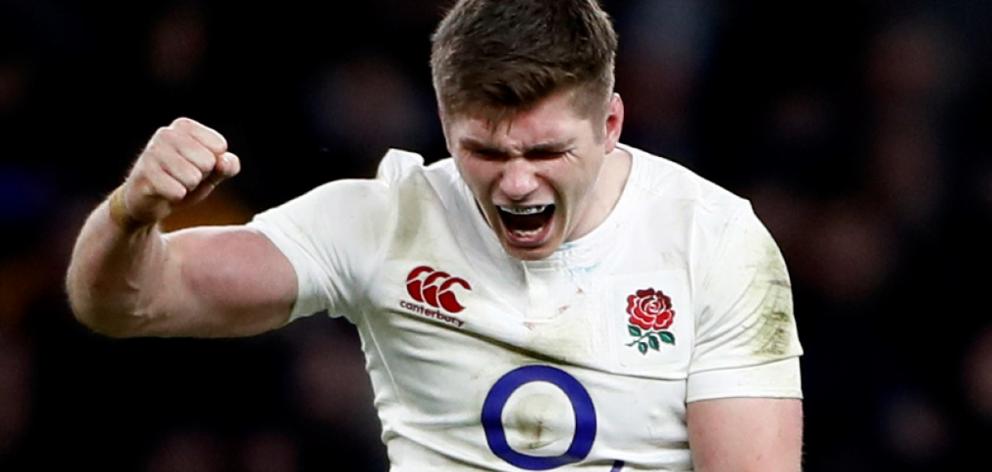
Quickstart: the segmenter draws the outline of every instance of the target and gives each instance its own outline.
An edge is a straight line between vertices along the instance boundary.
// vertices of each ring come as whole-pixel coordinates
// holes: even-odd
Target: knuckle
[[[139,166],[144,167],[149,165],[154,167],[157,163],[160,167],[165,160],[166,162],[169,151],[159,144],[155,144],[150,146],[144,151],[139,159]]]
[[[166,139],[166,134],[172,132],[166,127],[159,127],[155,132],[150,139],[148,144],[145,148],[151,147],[159,143],[164,139]]]
[[[170,128],[162,128],[158,131],[157,136],[159,138],[156,143],[160,143],[163,141],[173,141],[177,138],[179,133],[174,128]]]
[[[201,172],[201,176],[206,173],[212,171],[215,166],[215,161],[206,157],[208,156],[203,156],[203,158],[193,160],[193,162],[197,169]]]
[[[174,128],[181,129],[188,129],[193,126],[193,121],[186,117],[179,117],[172,121],[170,126]]]
[[[161,143],[158,141],[153,139],[144,149],[141,154],[140,157],[147,160],[153,157],[161,152]]]

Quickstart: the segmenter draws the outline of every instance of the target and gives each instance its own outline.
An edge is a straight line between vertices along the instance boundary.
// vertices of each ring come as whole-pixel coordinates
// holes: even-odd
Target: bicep
[[[287,321],[297,293],[297,277],[288,259],[269,239],[257,230],[243,226],[203,227],[179,231],[164,236],[169,260],[164,264],[162,289],[158,293],[159,300],[155,303],[167,308],[159,310],[167,314],[147,327],[147,334],[214,337],[243,336],[261,333],[282,326]]]
[[[687,405],[687,423],[695,470],[702,472],[743,471],[798,472],[801,468],[802,432],[802,403],[800,399],[784,398],[722,398],[692,402]]]

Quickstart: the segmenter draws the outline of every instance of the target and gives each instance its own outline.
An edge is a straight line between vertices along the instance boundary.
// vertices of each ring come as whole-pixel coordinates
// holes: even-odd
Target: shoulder
[[[429,179],[435,180],[444,173],[443,160],[431,166],[425,166],[423,157],[417,153],[395,149],[389,149],[380,162],[375,178],[351,179],[341,179],[322,184],[288,202],[289,205],[328,209],[327,205],[332,205],[344,210],[363,211],[382,206],[386,208],[393,206],[399,192],[414,185],[414,181]]]
[[[677,264],[691,269],[691,277],[698,282],[706,279],[720,261],[720,256],[734,240],[748,240],[747,246],[752,244],[750,235],[763,228],[755,215],[750,202],[675,162],[625,145],[624,149],[631,153],[634,161],[624,196],[624,221],[632,228],[636,228],[632,235],[638,247],[650,248],[662,255],[667,264]]]
[[[458,174],[452,158],[442,159],[426,166],[423,157],[417,153],[393,148],[387,151],[379,165],[376,179],[390,185],[400,183],[414,176],[423,176],[434,183],[457,178]]]
[[[376,180],[389,189],[399,208],[419,213],[429,207],[434,209],[458,213],[463,205],[464,193],[462,188],[463,182],[452,158],[447,158],[425,165],[422,155],[411,152],[391,148],[380,163]]]
[[[630,146],[623,146],[633,157],[634,164],[628,182],[629,190],[643,213],[653,215],[652,220],[661,215],[668,215],[663,220],[670,224],[673,218],[678,220],[681,226],[691,231],[698,237],[718,237],[729,224],[745,215],[753,213],[750,202],[680,164],[666,158],[652,154]]]
[[[387,187],[398,190],[408,189],[412,187],[419,187],[417,183],[427,183],[431,190],[443,197],[456,186],[460,178],[452,158],[445,158],[428,165],[424,165],[424,158],[419,154],[413,152],[396,149],[390,149],[383,158],[378,168],[376,180]]]
[[[666,158],[626,145],[622,147],[633,156],[635,164],[628,183],[637,191],[647,197],[648,201],[659,200],[669,203],[676,202],[709,212],[735,212],[744,206],[748,206],[748,201],[680,164]]]
[[[257,214],[251,224],[258,227],[275,225],[291,232],[329,233],[341,236],[351,232],[385,234],[396,221],[397,214],[405,208],[434,200],[427,178],[429,172],[420,155],[406,151],[390,149],[382,159],[375,178],[355,179],[342,179],[324,183],[280,205]]]

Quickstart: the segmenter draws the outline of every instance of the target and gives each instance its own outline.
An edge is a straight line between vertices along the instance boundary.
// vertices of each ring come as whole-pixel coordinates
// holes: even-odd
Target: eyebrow
[[[524,155],[559,152],[569,149],[574,145],[574,139],[566,139],[568,140],[543,142],[527,148],[523,152]],[[470,150],[496,153],[501,154],[511,154],[509,150],[499,146],[477,140],[473,138],[462,138],[459,143],[462,147]]]

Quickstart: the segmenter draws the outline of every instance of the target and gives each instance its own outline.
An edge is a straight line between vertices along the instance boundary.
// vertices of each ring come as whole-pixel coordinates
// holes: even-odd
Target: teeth
[[[548,205],[535,205],[537,206],[517,207],[499,206],[498,208],[502,211],[515,215],[530,215],[539,213],[544,212]]]
[[[537,235],[541,230],[540,228],[532,230],[513,230],[512,233],[518,238],[529,238]]]

